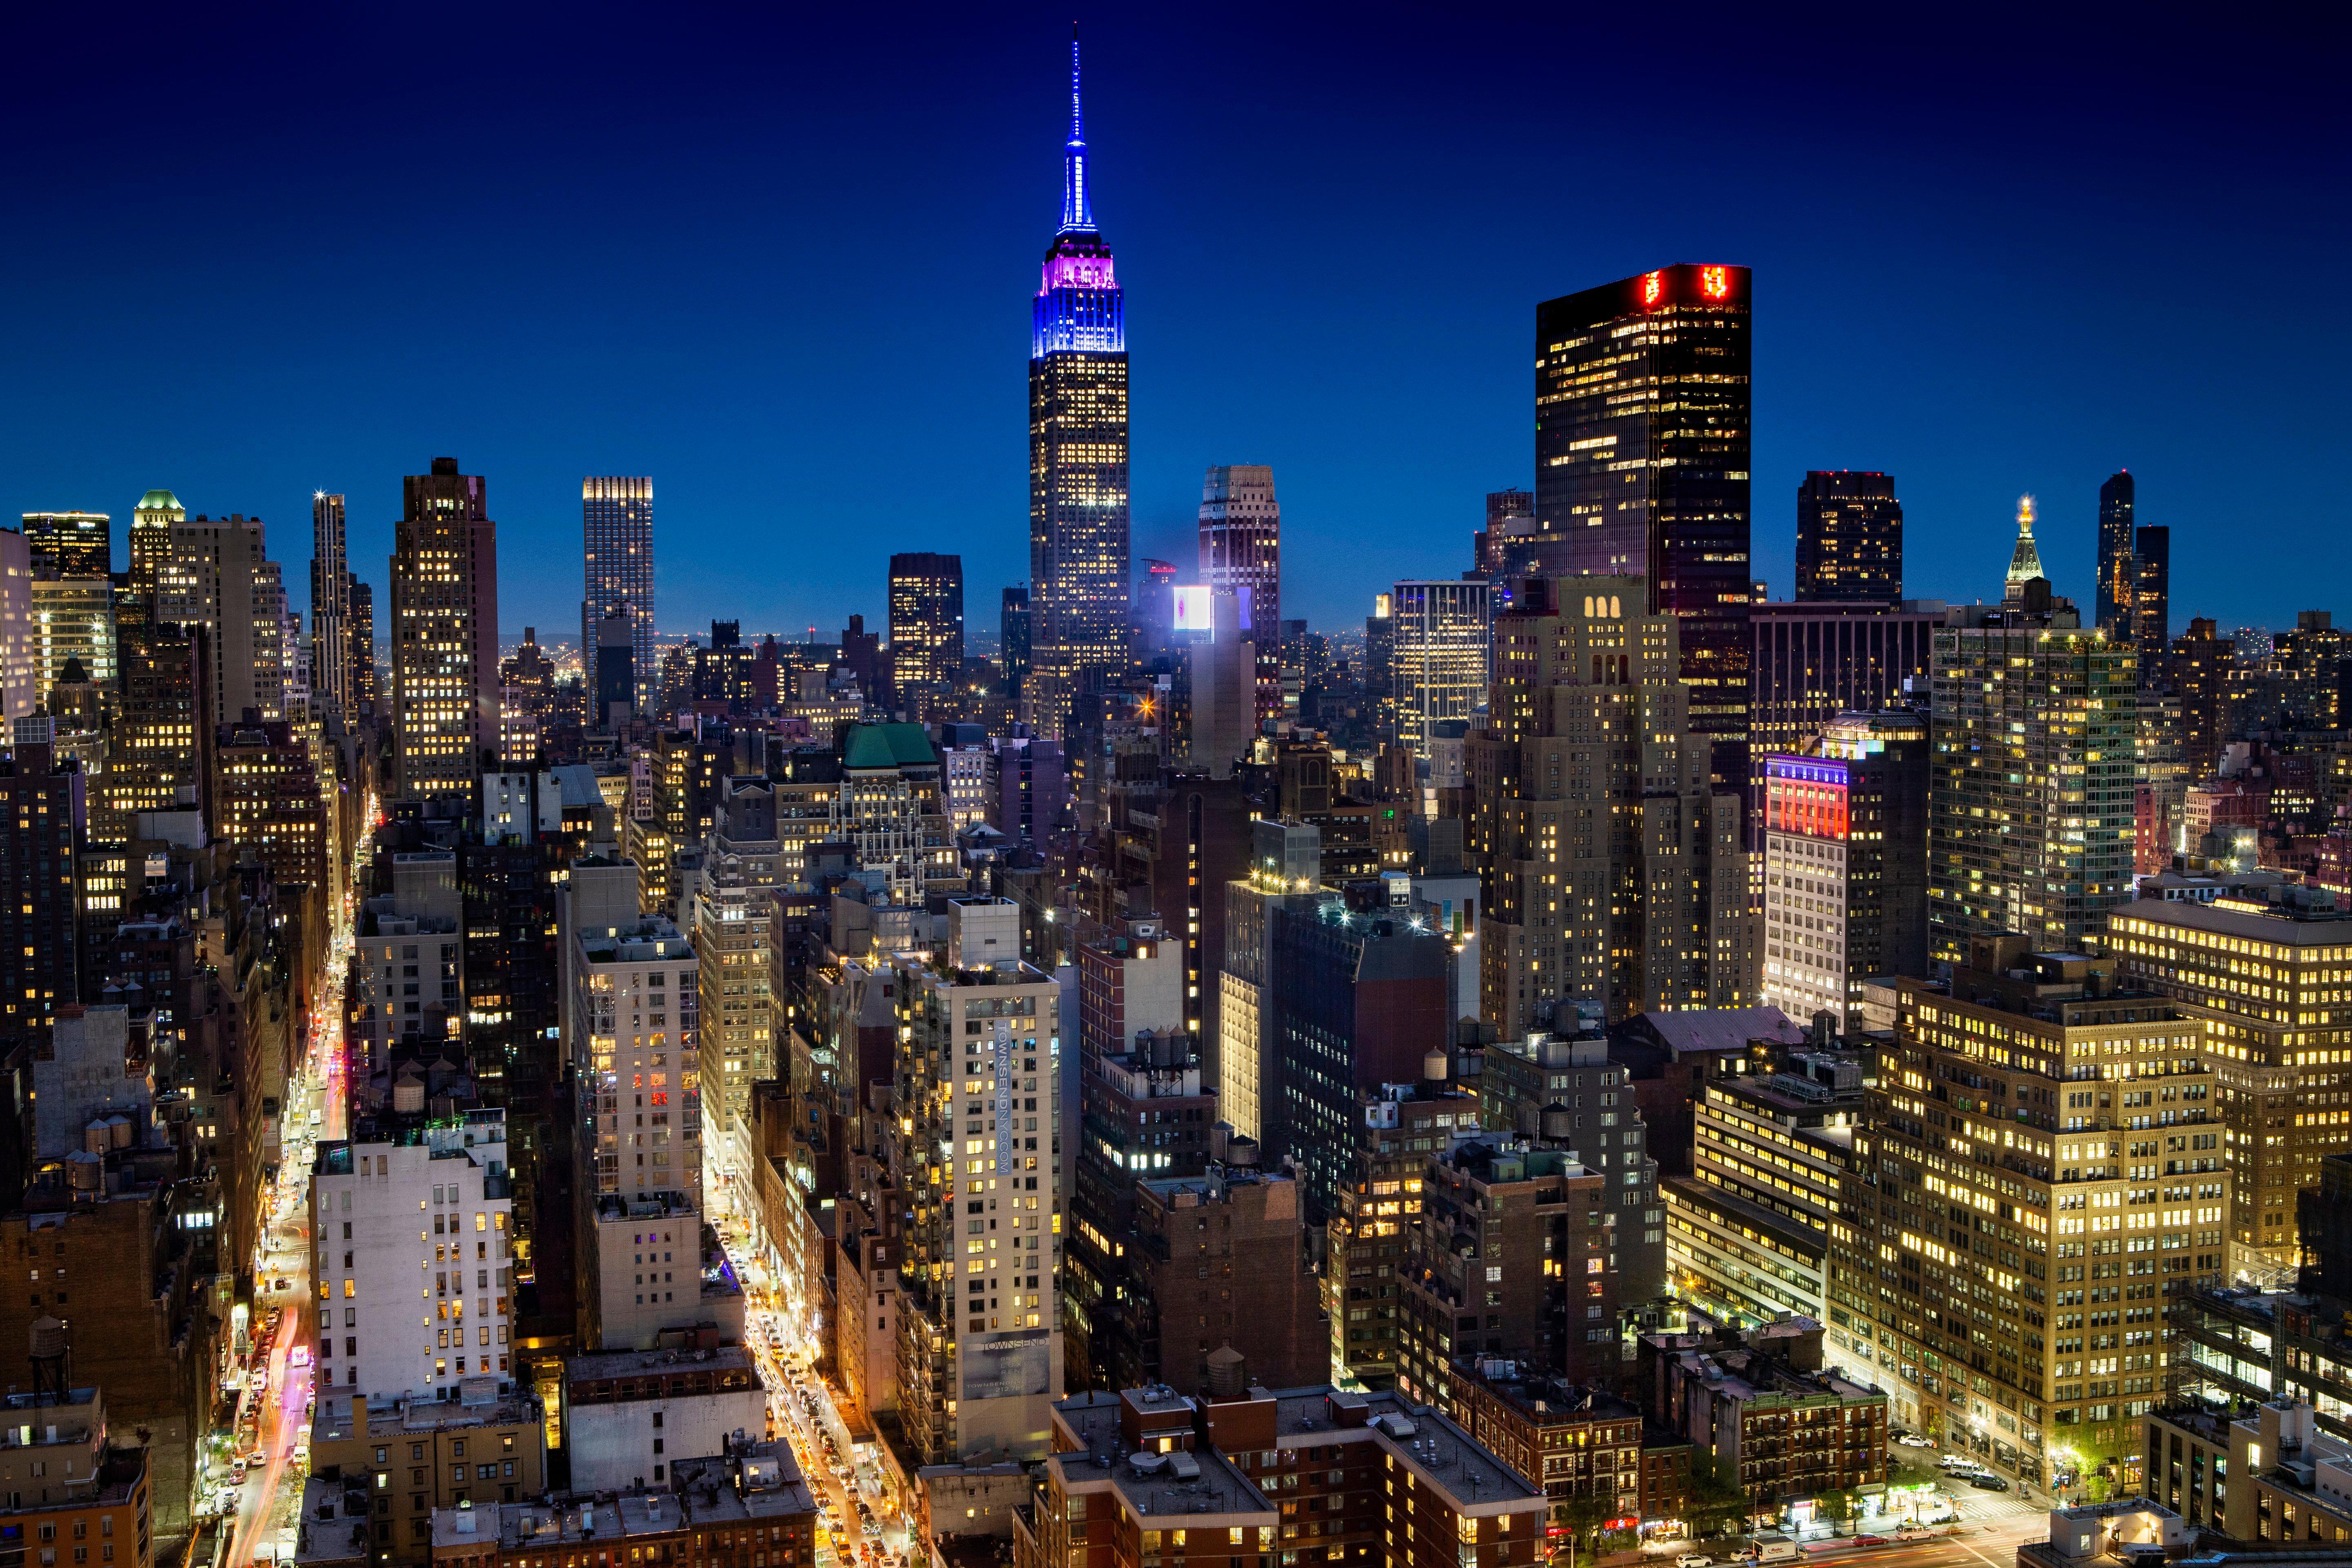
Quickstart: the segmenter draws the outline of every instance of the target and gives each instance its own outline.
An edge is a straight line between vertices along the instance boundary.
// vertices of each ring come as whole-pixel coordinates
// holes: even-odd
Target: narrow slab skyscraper
[[[351,577],[348,569],[345,496],[320,491],[313,496],[314,555],[311,567],[310,595],[313,686],[330,713],[346,717],[352,713],[349,627]]]
[[[1033,352],[1030,364],[1032,628],[1030,707],[1032,722],[1041,733],[1060,734],[1080,692],[1099,688],[1127,665],[1129,557],[1128,359],[1124,340],[1122,295],[1115,278],[1112,252],[1097,229],[1087,185],[1087,153],[1080,110],[1077,43],[1072,38],[1072,121],[1066,152],[1061,225],[1047,252],[1033,314]]]
[[[583,481],[584,596],[582,610],[582,648],[583,663],[593,677],[602,621],[619,614],[631,622],[636,707],[641,710],[650,708],[656,676],[652,489],[650,477],[586,477]]]

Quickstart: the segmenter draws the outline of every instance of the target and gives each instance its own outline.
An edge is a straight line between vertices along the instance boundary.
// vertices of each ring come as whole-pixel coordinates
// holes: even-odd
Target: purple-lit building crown
[[[1065,154],[1065,175],[1061,224],[1045,258],[1033,315],[1033,360],[1060,352],[1124,353],[1122,302],[1111,250],[1099,235],[1092,212],[1087,181],[1087,153],[1081,109],[1078,45],[1075,36],[1072,41],[1072,123]]]

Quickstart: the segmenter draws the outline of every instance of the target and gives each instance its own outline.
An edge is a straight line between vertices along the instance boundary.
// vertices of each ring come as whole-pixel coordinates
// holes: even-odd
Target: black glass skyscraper
[[[1537,312],[1537,521],[1549,556],[1577,573],[1643,575],[1648,581],[1652,609],[1678,615],[1691,729],[1711,738],[1717,782],[1741,785],[1747,779],[1750,500],[1750,273],[1743,267],[1684,263],[1541,303]]]
[[[313,492],[314,550],[310,581],[310,598],[313,691],[329,711],[347,719],[356,714],[351,686],[352,666],[348,637],[350,573],[348,569],[346,497],[322,491]]]
[[[2136,481],[2127,471],[2119,471],[2104,482],[2100,489],[2096,597],[2096,626],[2111,637],[2129,637],[2135,634],[2133,605],[2137,571],[2135,561]]]
[[[2168,588],[2169,529],[2166,524],[2136,527],[2131,560],[2134,573],[2131,620],[2127,630],[2138,646],[2144,669],[2153,669],[2162,663],[2169,644]]]
[[[888,606],[893,681],[902,699],[918,696],[938,697],[954,689],[961,679],[964,656],[964,608],[961,563],[959,555],[924,552],[894,553],[889,560]]]
[[[1033,352],[1029,374],[1031,424],[1031,721],[1040,734],[1060,735],[1080,693],[1098,689],[1123,672],[1129,659],[1129,561],[1128,359],[1123,334],[1123,304],[1109,247],[1098,233],[1090,206],[1079,95],[1077,43],[1073,37],[1071,132],[1066,145],[1061,226],[1047,252],[1033,315]]]
[[[631,700],[637,711],[652,709],[658,655],[655,641],[655,569],[650,477],[588,477],[582,479],[584,596],[581,605],[583,665],[593,674],[605,619],[618,614],[630,623],[633,673],[637,685]],[[594,719],[601,724],[606,713],[601,700]]]
[[[1801,603],[1855,601],[1895,602],[1902,597],[1902,509],[1890,475],[1870,471],[1811,471],[1801,485],[1798,497],[1795,600]]]
[[[1031,668],[1032,627],[1029,589],[1024,585],[1005,587],[1003,591],[1000,628],[1000,654],[1005,694],[1018,700]]]

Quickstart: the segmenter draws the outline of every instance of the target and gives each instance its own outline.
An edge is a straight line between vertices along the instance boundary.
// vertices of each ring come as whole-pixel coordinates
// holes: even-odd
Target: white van
[[[1768,1563],[1791,1561],[1800,1556],[1797,1543],[1785,1536],[1777,1534],[1759,1534],[1753,1538],[1751,1548],[1751,1560],[1758,1563]]]

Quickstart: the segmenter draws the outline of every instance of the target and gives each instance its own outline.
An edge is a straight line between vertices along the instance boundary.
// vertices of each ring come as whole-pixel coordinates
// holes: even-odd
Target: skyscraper
[[[625,615],[631,622],[636,705],[642,711],[652,708],[657,659],[655,645],[655,595],[651,479],[647,477],[589,477],[583,479],[584,598],[582,612],[582,652],[584,666],[595,663],[600,625],[609,615]]]
[[[127,543],[131,590],[137,595],[152,595],[159,570],[171,552],[171,527],[185,519],[186,514],[172,491],[157,489],[146,492],[135,508]]]
[[[964,658],[964,598],[961,555],[924,552],[892,554],[889,565],[888,605],[892,678],[902,700],[937,700],[954,690],[960,683]]]
[[[1232,465],[1208,468],[1199,510],[1199,563],[1202,581],[1213,589],[1226,589],[1244,596],[1244,626],[1257,629],[1256,718],[1275,717],[1280,711],[1280,517],[1270,466]]]
[[[78,663],[85,678],[111,691],[117,679],[118,646],[111,584],[106,575],[45,578],[36,575],[30,585],[31,619],[30,633],[34,659],[33,687],[37,702],[49,703],[51,714],[59,713],[50,696],[69,663]]]
[[[1742,266],[1676,265],[1545,302],[1537,309],[1537,538],[1565,535],[1564,572],[1646,578],[1649,612],[1681,617],[1682,683],[1689,688],[1690,727],[1711,742],[1714,781],[1739,785],[1747,780],[1750,498],[1750,273]]]
[[[1489,584],[1476,580],[1399,581],[1393,587],[1388,648],[1401,740],[1426,761],[1436,724],[1448,720],[1472,721],[1488,700],[1494,591]]]
[[[2098,554],[2095,624],[2113,639],[2126,640],[2133,636],[2132,612],[2137,574],[2134,554],[2136,482],[2127,471],[2118,471],[2103,483],[2099,496]]]
[[[1864,982],[1872,976],[1927,973],[1927,868],[1918,851],[1927,833],[1928,731],[1924,714],[1907,710],[1839,714],[1803,754],[1759,754],[1766,776],[1763,844],[1765,901],[1760,999],[1801,1022],[1824,1010],[1836,1014],[1841,1033],[1860,1030]]]
[[[593,695],[590,729],[616,731],[635,712],[637,685],[635,671],[634,627],[626,615],[617,613],[606,616],[596,628],[597,640],[590,655],[588,674]]]
[[[20,532],[0,530],[0,722],[30,716],[47,693],[38,666],[33,585],[32,549],[29,541]]]
[[[0,1001],[0,1026],[17,1037],[30,1037],[46,1050],[59,1006],[77,1003],[82,949],[76,922],[80,912],[80,857],[87,842],[87,781],[79,763],[55,757],[47,720],[33,720],[31,730],[13,732],[14,748],[0,764],[0,927],[7,955],[0,969],[8,988]]]
[[[1824,601],[1809,604],[1758,603],[1751,616],[1751,739],[1757,755],[1801,752],[1842,711],[1880,710],[1923,699],[1930,674],[1932,634],[1948,619],[1943,602],[1930,600],[1893,606],[1872,603]],[[1760,813],[1765,773],[1759,762],[1753,773],[1751,807]]]
[[[1963,960],[1971,938],[2023,932],[2041,952],[2073,952],[2110,908],[2130,900],[2137,732],[2136,650],[2081,628],[2074,609],[2030,598],[2023,606],[1965,606],[1960,623],[1935,633],[1928,839],[1930,958],[1943,963]]]
[[[132,837],[137,813],[172,807],[181,788],[194,788],[197,804],[204,806],[215,777],[211,760],[216,739],[211,634],[206,626],[166,624],[123,643],[121,667],[122,707],[105,773],[99,781],[102,806],[92,813],[93,838],[120,843]]]
[[[1510,1040],[1549,1026],[1554,1008],[1577,1001],[1597,1002],[1612,1022],[1643,1011],[1747,1005],[1752,942],[1739,794],[1713,789],[1707,776],[1708,742],[1687,717],[1690,687],[1678,679],[1680,616],[1643,608],[1651,595],[1637,576],[1521,578],[1513,605],[1495,619],[1496,668],[1487,727],[1472,732],[1467,748],[1475,842],[1484,848],[1480,1016]]]
[[[581,1343],[588,1350],[650,1349],[662,1334],[700,1322],[706,1311],[698,1273],[691,1269],[700,1232],[705,1142],[699,1031],[699,962],[689,941],[664,916],[640,916],[635,868],[627,862],[585,856],[573,864],[565,894],[569,1052],[575,1080],[580,1170],[575,1190]],[[648,1246],[667,1248],[688,1269],[668,1267],[649,1277],[637,1260]],[[649,1113],[651,1161],[633,1118]]]
[[[948,942],[938,963],[900,954],[892,978],[902,1011],[889,1114],[881,1126],[892,1189],[936,1194],[902,1223],[898,1329],[899,1411],[908,1446],[923,1463],[966,1462],[984,1454],[1041,1458],[1050,1443],[1049,1399],[1064,1384],[1058,1290],[1076,1142],[1075,1117],[1065,1121],[1064,1064],[1076,1050],[1076,1022],[1061,1016],[1062,992],[1053,976],[1019,960],[1020,913],[1010,900],[948,899]],[[972,1255],[965,1239],[967,1210],[993,1203],[1001,1248]],[[994,1114],[961,1118],[953,1085],[976,1084]]]
[[[2028,585],[2037,580],[2047,583],[2047,574],[2040,559],[2032,531],[2036,516],[2034,499],[2032,495],[2020,496],[2017,521],[2019,534],[2013,548],[2011,560],[2005,574],[2003,605],[2013,607],[2025,604],[2029,597]],[[2073,624],[2079,626],[2079,616]]]
[[[346,581],[347,618],[345,627],[348,665],[348,689],[354,711],[373,711],[378,693],[375,651],[376,647],[372,586],[352,574]]]
[[[1890,602],[1902,598],[1902,510],[1890,476],[1877,471],[1809,471],[1799,490],[1795,599],[1800,602],[1853,600]]]
[[[1045,258],[1033,314],[1033,351],[1030,363],[1032,631],[1030,708],[1033,724],[1041,733],[1060,734],[1078,695],[1121,673],[1127,662],[1129,561],[1128,359],[1124,339],[1122,295],[1115,278],[1112,252],[1097,229],[1087,185],[1087,151],[1080,111],[1077,44],[1073,37],[1072,124],[1066,150],[1062,221]]]
[[[2133,622],[2124,635],[2137,645],[2144,668],[2161,663],[2169,641],[2168,589],[2169,525],[2138,526],[2135,531]]]
[[[35,577],[41,579],[105,577],[110,571],[110,519],[109,514],[79,511],[23,513],[22,531],[30,542]]]
[[[267,560],[263,521],[236,513],[224,520],[184,519],[169,525],[170,552],[154,578],[157,623],[205,626],[211,636],[212,711],[222,720],[235,722],[248,708],[267,721],[284,717],[283,590],[277,563]]]
[[[1185,649],[1191,689],[1189,752],[1192,768],[1216,779],[1231,778],[1236,759],[1247,754],[1258,726],[1255,676],[1259,666],[1258,647],[1244,617],[1242,595],[1230,590],[1211,593],[1209,636]]]
[[[1486,494],[1485,528],[1473,535],[1474,571],[1491,581],[1515,574],[1530,574],[1559,567],[1558,560],[1549,560],[1541,546],[1548,542],[1555,554],[1563,547],[1561,540],[1542,534],[1536,520],[1536,501],[1533,492],[1515,488]]]
[[[310,583],[313,686],[330,714],[348,717],[355,711],[352,689],[351,650],[349,642],[350,585],[346,543],[345,496],[319,491],[313,497],[314,549]]]
[[[404,479],[404,507],[390,563],[395,796],[412,798],[449,789],[471,793],[478,775],[477,748],[498,746],[499,712],[495,523],[487,515],[485,480],[460,473],[455,458],[434,458],[429,474]]]
[[[1031,667],[1032,630],[1029,591],[1025,585],[1009,586],[1003,590],[1000,627],[1000,656],[1005,694],[1018,700]]]

